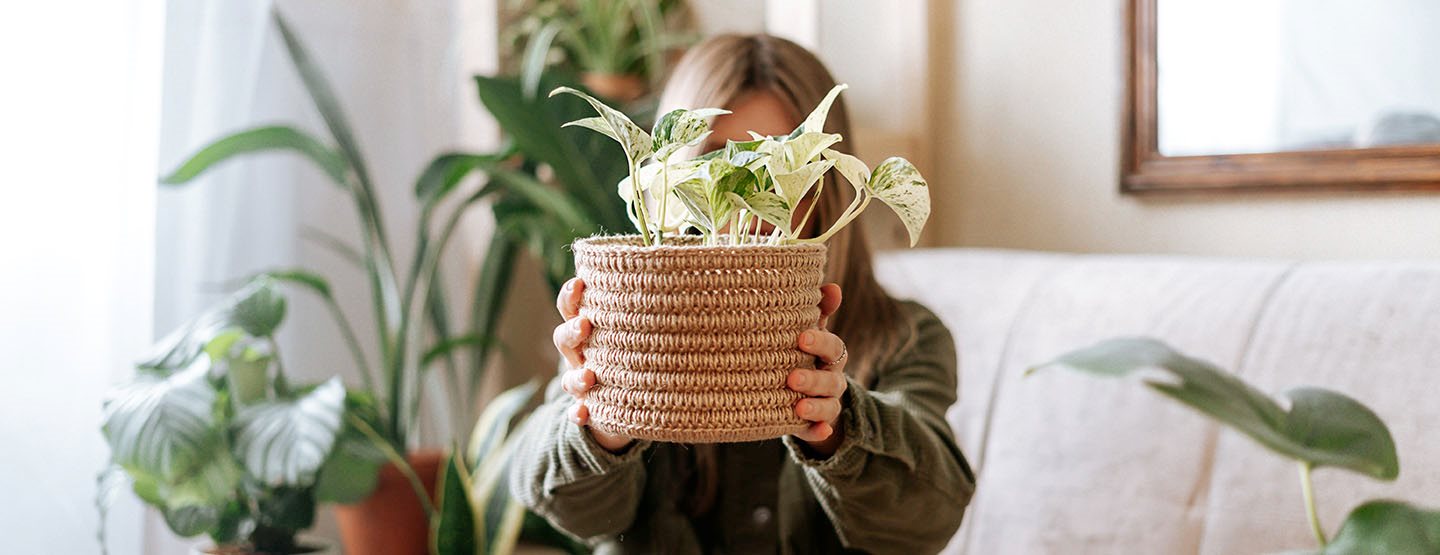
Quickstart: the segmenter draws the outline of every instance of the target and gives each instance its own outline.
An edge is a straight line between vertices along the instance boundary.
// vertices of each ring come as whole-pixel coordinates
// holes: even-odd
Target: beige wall
[[[1056,1],[1052,0],[930,0],[930,116],[934,163],[928,170],[936,205],[927,244],[1097,252],[1152,252],[1285,257],[1424,257],[1440,255],[1440,195],[1343,194],[1208,196],[1179,199],[1139,199],[1118,194],[1118,122],[1123,82],[1123,0]]]

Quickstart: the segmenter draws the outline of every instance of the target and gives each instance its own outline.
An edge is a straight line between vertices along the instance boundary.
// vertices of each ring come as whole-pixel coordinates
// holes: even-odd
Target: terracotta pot
[[[370,497],[358,504],[336,506],[336,517],[346,555],[424,555],[428,553],[430,528],[426,514],[410,483],[394,465],[386,464],[380,472],[376,489]],[[424,484],[432,500],[436,499],[436,484],[444,455],[440,450],[410,453],[407,459]]]
[[[647,90],[647,82],[638,75],[586,72],[581,75],[581,81],[584,86],[600,96],[623,102],[631,102],[643,96]]]
[[[291,555],[339,555],[340,551],[331,541],[303,534],[297,538],[298,544],[309,551],[298,552]],[[247,549],[230,546],[218,547],[211,544],[198,544],[191,547],[189,551],[190,555],[253,555],[254,552]]]

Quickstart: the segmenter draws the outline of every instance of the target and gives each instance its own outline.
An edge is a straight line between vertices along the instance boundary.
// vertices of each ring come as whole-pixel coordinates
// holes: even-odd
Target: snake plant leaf
[[[272,279],[262,276],[253,280],[235,294],[235,300],[231,315],[231,321],[250,335],[256,337],[270,337],[283,320],[286,312],[286,300],[278,291]]]
[[[113,391],[103,407],[103,433],[111,449],[113,460],[133,474],[149,475],[164,483],[176,482],[208,463],[217,444],[224,439],[215,417],[217,391],[208,378],[211,363],[208,358],[198,357],[184,370],[165,377],[143,372],[132,382]]]
[[[478,544],[486,548],[483,552],[496,552],[495,547],[512,545],[523,521],[524,508],[510,496],[505,477],[515,444],[511,434],[512,429],[523,429],[525,422],[515,423],[516,418],[528,404],[540,385],[533,380],[502,393],[485,410],[472,433],[466,459],[473,462],[473,479],[469,489],[476,522],[479,526],[476,536]]]
[[[164,185],[181,185],[197,178],[223,162],[245,154],[264,151],[290,151],[300,154],[314,163],[338,186],[345,188],[347,183],[348,164],[341,154],[306,132],[287,126],[266,126],[241,131],[219,139],[197,151],[178,167],[159,181]]]
[[[801,200],[834,164],[831,160],[824,160],[803,165],[792,171],[779,173],[773,165],[768,167],[778,195],[785,201],[786,205],[793,207],[798,206]]]
[[[1200,412],[1249,437],[1277,454],[1318,467],[1326,466],[1342,468],[1383,480],[1394,480],[1398,475],[1399,467],[1393,440],[1387,426],[1369,409],[1357,401],[1340,393],[1318,388],[1296,388],[1283,393],[1289,403],[1289,411],[1269,396],[1208,362],[1186,356],[1157,340],[1149,338],[1117,338],[1065,354],[1030,371],[1057,366],[1106,377],[1121,377],[1151,370],[1161,371],[1160,375],[1141,377],[1147,386]]]
[[[514,417],[528,404],[538,389],[538,382],[531,381],[503,392],[490,402],[473,429],[464,456],[464,462],[471,467],[478,467],[488,458],[496,453],[512,426]]]
[[[317,473],[331,453],[341,428],[346,392],[337,376],[299,397],[253,405],[244,408],[237,414],[234,429],[236,454],[250,475],[268,486],[308,486],[313,484]]]
[[[860,159],[852,155],[827,148],[823,153],[824,158],[833,162],[836,169],[850,182],[857,192],[869,184],[871,172],[867,165]]]
[[[780,196],[770,192],[757,192],[746,198],[734,193],[726,193],[737,206],[746,209],[780,229],[787,237],[792,234],[791,225],[792,208]]]
[[[824,98],[808,116],[797,130],[800,133],[823,132],[825,123],[827,119],[833,103],[840,93],[848,88],[848,84],[838,84],[830,90]]]
[[[431,553],[438,555],[470,555],[490,552],[478,550],[476,520],[469,494],[471,477],[462,460],[463,456],[454,450],[446,459],[436,487],[437,499],[437,513],[432,519],[430,534]]]
[[[910,246],[915,246],[930,214],[931,206],[927,183],[913,164],[903,158],[890,157],[877,166],[868,183],[867,187],[874,196],[892,209],[905,225],[910,241]]]
[[[1425,555],[1440,553],[1440,510],[1426,510],[1402,502],[1390,500],[1373,500],[1352,510],[1330,543],[1321,551],[1321,555],[1365,555],[1382,553],[1390,555]]]
[[[549,96],[553,97],[559,94],[570,94],[581,98],[590,104],[609,127],[609,134],[594,125],[577,123],[581,121],[594,121],[589,119],[563,124],[567,126],[573,124],[584,126],[605,134],[618,142],[631,162],[637,165],[653,152],[652,140],[648,133],[634,123],[623,113],[608,106],[587,94],[571,87],[561,86],[552,90]]]

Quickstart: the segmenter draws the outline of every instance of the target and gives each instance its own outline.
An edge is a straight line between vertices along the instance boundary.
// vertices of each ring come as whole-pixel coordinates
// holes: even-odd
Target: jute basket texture
[[[741,442],[774,438],[804,430],[807,423],[795,416],[793,406],[803,396],[786,388],[786,378],[793,368],[814,368],[816,358],[797,349],[799,333],[816,325],[827,250],[824,245],[782,245],[703,246],[698,237],[666,238],[664,246],[644,246],[637,236],[581,238],[573,245],[578,276],[586,283],[580,311],[594,326],[583,352],[586,366],[596,374],[596,384],[586,395],[591,427],[636,438],[679,443]]]

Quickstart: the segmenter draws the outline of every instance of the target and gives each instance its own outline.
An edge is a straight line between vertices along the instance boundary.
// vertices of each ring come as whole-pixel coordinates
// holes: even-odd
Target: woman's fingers
[[[575,424],[581,426],[587,426],[589,419],[588,408],[582,403],[576,403],[570,410],[569,419]]]
[[[796,403],[795,411],[797,416],[802,419],[813,422],[832,422],[837,419],[841,410],[840,399],[833,397],[816,397],[803,399]]]
[[[804,430],[798,433],[794,434],[797,438],[808,443],[814,444],[826,441],[830,439],[834,433],[834,428],[829,422],[814,422]]]
[[[842,301],[842,292],[840,286],[834,283],[830,283],[822,286],[820,290],[822,297],[819,306],[821,313],[817,326],[821,329],[826,329],[828,325],[828,319],[833,313],[837,311]]]
[[[587,369],[572,369],[564,372],[561,377],[561,381],[562,389],[577,399],[582,399],[589,389],[593,387],[596,382],[596,378],[593,372]]]
[[[838,397],[843,394],[848,385],[843,374],[827,370],[794,369],[787,378],[787,386],[792,390],[813,397]]]
[[[583,358],[580,349],[588,338],[592,330],[592,325],[588,318],[580,318],[576,317],[569,320],[556,327],[553,333],[553,341],[557,349],[566,360],[571,368],[580,368],[583,364]]]
[[[845,352],[844,342],[835,334],[819,329],[812,329],[801,333],[798,342],[799,350],[817,356],[827,365],[825,370],[838,370],[843,368],[843,361],[839,360]]]
[[[572,278],[564,284],[561,291],[557,296],[556,306],[558,311],[564,319],[569,320],[578,316],[580,302],[583,295],[584,283],[580,278]]]

